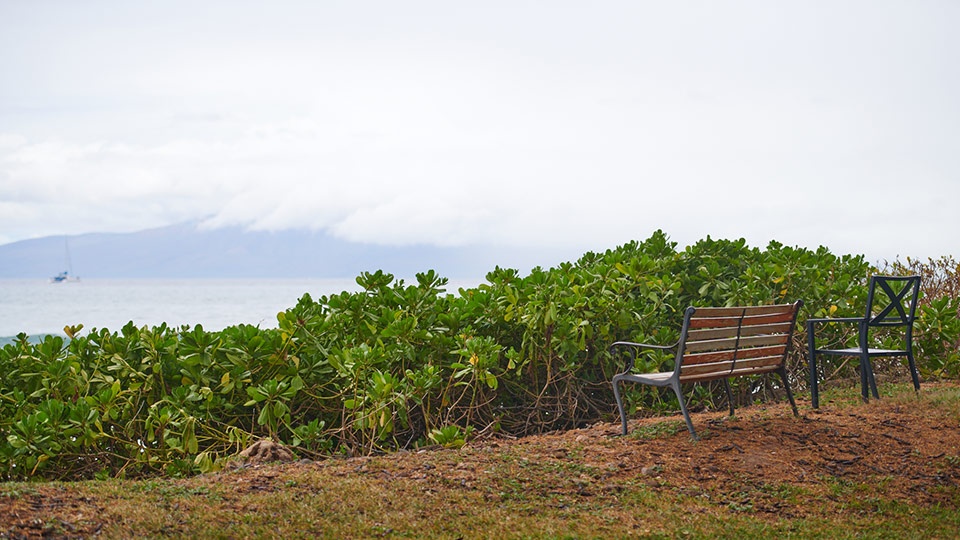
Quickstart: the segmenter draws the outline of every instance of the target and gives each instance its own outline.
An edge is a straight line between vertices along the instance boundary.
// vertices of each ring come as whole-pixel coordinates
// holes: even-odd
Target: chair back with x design
[[[870,281],[865,318],[869,326],[904,326],[911,327],[914,320],[919,292],[920,276],[899,277],[895,276],[871,276]]]

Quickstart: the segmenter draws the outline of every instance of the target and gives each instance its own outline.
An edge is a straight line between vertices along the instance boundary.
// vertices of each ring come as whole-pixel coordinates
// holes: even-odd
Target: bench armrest
[[[676,348],[680,341],[672,345],[658,345],[639,343],[624,341],[618,341],[610,345],[609,349],[611,354],[616,347],[626,347],[630,349],[631,353],[628,357],[627,362],[625,366],[624,373],[631,371],[634,366],[637,353],[638,350],[646,349],[669,350]]]
[[[610,347],[611,351],[614,347],[621,346],[628,346],[638,348],[646,348],[666,350],[674,348],[678,344],[668,345],[666,346],[622,341],[612,343]]]

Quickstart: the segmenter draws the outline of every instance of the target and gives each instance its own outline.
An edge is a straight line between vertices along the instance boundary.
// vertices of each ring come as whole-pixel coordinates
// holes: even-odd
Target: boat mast
[[[73,275],[72,260],[70,253],[69,247],[68,236],[64,235],[65,254],[67,270],[71,276]]]

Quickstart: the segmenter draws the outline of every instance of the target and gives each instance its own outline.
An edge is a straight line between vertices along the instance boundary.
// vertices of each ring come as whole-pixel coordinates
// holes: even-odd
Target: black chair
[[[819,407],[817,364],[817,354],[859,357],[863,402],[869,401],[868,387],[875,398],[879,398],[870,358],[875,357],[886,357],[907,356],[915,390],[919,391],[919,378],[912,348],[912,334],[920,282],[920,276],[895,277],[891,276],[872,276],[870,280],[865,317],[812,319],[807,319],[807,330],[809,351],[811,396],[813,409]],[[815,325],[827,323],[856,323],[858,327],[858,347],[831,349],[818,349],[815,344]],[[871,347],[870,334],[872,328],[904,327],[903,349],[884,349]],[[877,314],[873,315],[874,309],[878,310]]]

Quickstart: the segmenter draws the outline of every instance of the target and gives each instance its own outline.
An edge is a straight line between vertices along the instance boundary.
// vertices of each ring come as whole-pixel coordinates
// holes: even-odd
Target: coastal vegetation
[[[240,325],[213,332],[194,325],[85,330],[80,323],[34,344],[23,335],[0,350],[0,480],[175,476],[220,470],[240,450],[265,437],[287,444],[303,457],[370,455],[429,446],[459,447],[478,436],[495,433],[519,437],[613,420],[616,412],[609,380],[623,364],[607,350],[618,339],[667,344],[675,341],[684,307],[804,302],[789,363],[792,386],[802,390],[806,384],[804,319],[862,315],[870,273],[919,274],[924,278],[915,335],[918,363],[923,380],[960,377],[960,266],[950,257],[925,262],[909,259],[874,268],[862,257],[771,243],[763,249],[748,246],[744,240],[705,239],[681,250],[660,231],[647,239],[524,275],[513,269],[494,268],[481,286],[446,292],[447,280],[431,270],[418,274],[412,284],[380,271],[361,274],[356,280],[363,290],[313,298],[305,294],[294,307],[278,314],[278,329]],[[628,389],[625,396],[631,415],[651,415],[678,409],[674,396],[643,386]],[[781,391],[775,378],[733,380],[736,399],[745,403],[760,402]],[[709,384],[689,388],[691,409],[717,408],[724,394]],[[839,359],[826,364],[826,382],[854,377],[856,365]],[[902,363],[897,358],[875,366],[879,377],[902,377]],[[639,369],[668,370],[669,355],[638,358]],[[850,329],[838,328],[825,338],[838,342],[851,339]]]

